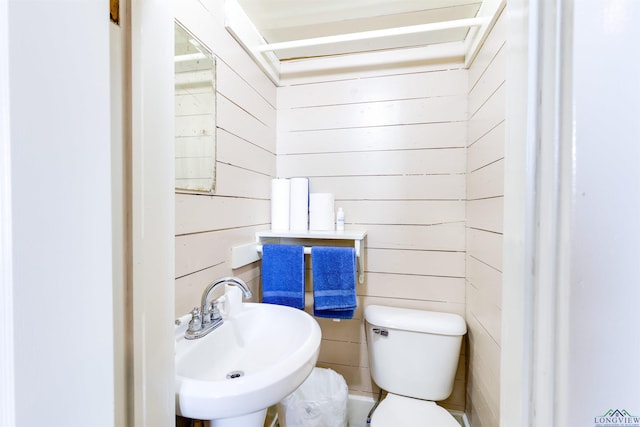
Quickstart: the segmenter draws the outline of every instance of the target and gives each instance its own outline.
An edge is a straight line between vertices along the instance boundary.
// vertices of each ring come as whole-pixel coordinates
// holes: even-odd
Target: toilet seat
[[[439,406],[434,402],[401,396],[389,393],[376,409],[371,419],[370,427],[460,427],[460,425],[450,413],[445,409]]]

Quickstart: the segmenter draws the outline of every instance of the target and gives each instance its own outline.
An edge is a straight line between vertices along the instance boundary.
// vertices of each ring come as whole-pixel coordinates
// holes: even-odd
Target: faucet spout
[[[250,289],[246,283],[242,280],[236,277],[225,277],[213,282],[207,286],[202,295],[201,302],[201,313],[205,313],[208,309],[208,304],[209,294],[215,290],[219,286],[227,284],[234,285],[238,287],[242,290],[244,298],[248,299],[252,297],[252,293]]]
[[[216,302],[212,303],[209,298],[211,293],[218,287],[222,285],[228,284],[236,286],[242,290],[244,298],[247,299],[252,297],[252,292],[246,283],[242,280],[236,277],[225,277],[209,284],[205,289],[201,297],[200,318],[196,320],[196,316],[192,315],[192,320],[185,334],[185,338],[190,339],[195,339],[203,337],[223,323],[223,320],[221,316]],[[197,306],[194,311],[198,310]]]

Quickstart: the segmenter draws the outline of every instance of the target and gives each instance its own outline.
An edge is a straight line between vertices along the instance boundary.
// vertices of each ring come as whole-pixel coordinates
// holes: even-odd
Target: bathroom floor
[[[366,419],[373,404],[373,399],[363,398],[356,396],[350,396],[348,404],[348,427],[367,427],[366,423]],[[205,421],[191,420],[177,416],[176,419],[176,427],[206,427]],[[281,427],[277,420],[277,406],[269,408],[266,417],[264,427]],[[462,414],[457,413],[452,414],[458,423],[463,426]]]

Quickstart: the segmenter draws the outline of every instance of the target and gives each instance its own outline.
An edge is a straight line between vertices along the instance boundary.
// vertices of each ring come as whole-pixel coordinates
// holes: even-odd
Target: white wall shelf
[[[263,244],[288,244],[303,245],[305,248],[305,254],[310,254],[311,246],[318,245],[330,246],[335,241],[352,241],[357,258],[358,280],[360,284],[364,283],[364,261],[365,257],[364,250],[364,240],[367,233],[365,230],[319,231],[296,232],[267,230],[265,231],[256,232],[256,239],[255,243],[238,246],[232,248],[232,268],[238,268],[256,261],[261,258]]]

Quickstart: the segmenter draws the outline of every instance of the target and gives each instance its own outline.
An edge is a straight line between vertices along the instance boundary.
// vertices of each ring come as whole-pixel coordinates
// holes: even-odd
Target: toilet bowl
[[[466,324],[463,318],[455,314],[375,305],[365,307],[366,333],[371,375],[376,384],[388,393],[371,416],[371,427],[461,427],[454,417],[445,409],[437,405],[436,401],[444,400],[451,394],[457,368],[462,338],[466,331]]]

